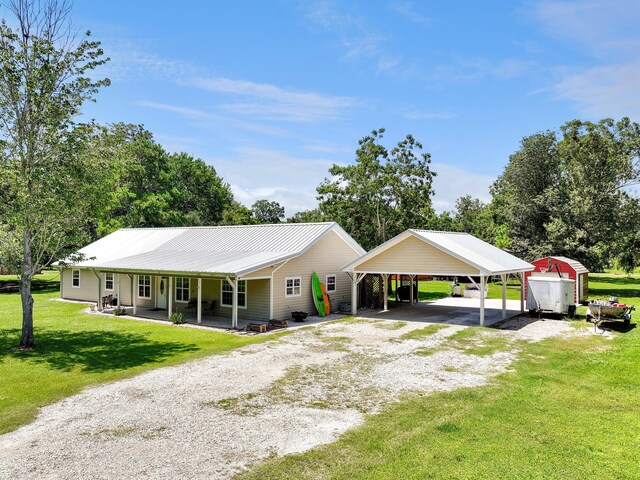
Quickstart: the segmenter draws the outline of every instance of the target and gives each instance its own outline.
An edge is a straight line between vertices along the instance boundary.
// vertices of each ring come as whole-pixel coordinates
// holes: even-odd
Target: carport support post
[[[521,284],[520,293],[520,309],[522,315],[524,313],[525,305],[524,301],[525,283],[525,273],[520,271],[519,275]]]
[[[507,275],[503,274],[501,275],[502,291],[502,319],[506,319],[506,287]]]
[[[485,312],[485,295],[486,277],[484,276],[480,276],[480,327],[484,326]]]
[[[356,316],[357,314],[357,285],[358,283],[357,278],[357,274],[355,271],[351,273],[353,274],[352,280],[351,303],[352,316]]]
[[[413,305],[414,303],[414,291],[413,287],[414,283],[414,276],[412,275],[410,275],[410,304]]]
[[[383,289],[384,302],[383,308],[384,306],[384,311],[388,311],[388,281],[389,275],[387,274],[383,274],[383,280],[384,284]]]
[[[198,277],[197,282],[197,323],[201,325],[202,315],[202,279]]]

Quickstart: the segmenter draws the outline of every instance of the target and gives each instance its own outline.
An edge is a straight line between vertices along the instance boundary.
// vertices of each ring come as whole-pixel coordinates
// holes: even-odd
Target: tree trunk
[[[33,305],[34,301],[32,295],[32,275],[33,267],[32,263],[30,231],[25,229],[23,240],[23,256],[22,273],[20,281],[20,290],[21,296],[23,317],[22,326],[22,334],[20,344],[20,348],[35,348],[33,329]]]

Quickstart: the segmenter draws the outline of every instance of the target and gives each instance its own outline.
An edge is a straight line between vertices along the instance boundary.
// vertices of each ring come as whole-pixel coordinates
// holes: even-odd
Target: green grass
[[[625,328],[620,322],[607,325],[617,331],[612,339],[597,335],[547,339],[541,342],[524,344],[518,359],[508,373],[500,375],[492,385],[409,399],[392,406],[381,414],[369,416],[363,425],[348,432],[336,442],[304,453],[270,460],[240,477],[246,479],[304,479],[329,478],[333,479],[516,478],[540,479],[563,478],[599,479],[604,478],[640,478],[640,330],[634,327],[639,315],[635,312],[632,328]],[[640,279],[593,274],[590,278],[591,297],[616,295],[624,302],[640,305]],[[470,333],[452,339],[464,343],[479,332]]]
[[[450,288],[451,282],[447,281],[433,281],[420,281],[418,287],[418,296],[420,301],[432,301],[450,296]],[[507,299],[512,300],[520,300],[520,285],[518,281],[513,278],[507,282]],[[497,299],[502,299],[502,288],[500,282],[488,283],[488,298]],[[392,301],[396,299],[395,290],[392,288],[389,293],[389,297]],[[396,285],[392,281],[392,287]],[[463,283],[465,279],[461,279]]]
[[[513,347],[507,336],[496,335],[496,331],[492,329],[480,327],[470,327],[456,332],[447,338],[446,345],[460,350],[466,353],[480,356],[491,355],[497,352],[511,350]]]
[[[424,338],[434,334],[440,330],[448,328],[448,325],[440,324],[431,324],[423,328],[413,330],[405,333],[399,337],[399,340],[420,340]]]
[[[35,331],[36,349],[32,351],[20,351],[13,349],[19,343],[21,323],[21,309],[19,295],[15,293],[0,294],[0,394],[0,433],[10,431],[34,419],[39,407],[74,394],[87,386],[129,377],[153,368],[175,364],[207,355],[220,353],[249,344],[273,339],[274,336],[246,336],[102,316],[90,316],[79,313],[87,305],[51,301],[60,294],[50,285],[35,294]],[[55,280],[55,276],[47,272],[37,279],[37,283],[46,284]],[[0,285],[16,279],[0,278]]]

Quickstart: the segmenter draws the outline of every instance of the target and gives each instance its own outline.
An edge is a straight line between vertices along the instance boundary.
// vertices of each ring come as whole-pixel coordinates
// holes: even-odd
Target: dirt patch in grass
[[[449,327],[448,325],[436,324],[432,324],[422,328],[412,330],[400,336],[398,340],[421,340],[438,332]]]

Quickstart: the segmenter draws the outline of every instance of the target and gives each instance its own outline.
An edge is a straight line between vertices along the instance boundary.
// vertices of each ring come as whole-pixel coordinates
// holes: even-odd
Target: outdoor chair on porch
[[[103,296],[102,299],[102,308],[112,307],[113,303],[113,295],[109,294],[111,295]]]

